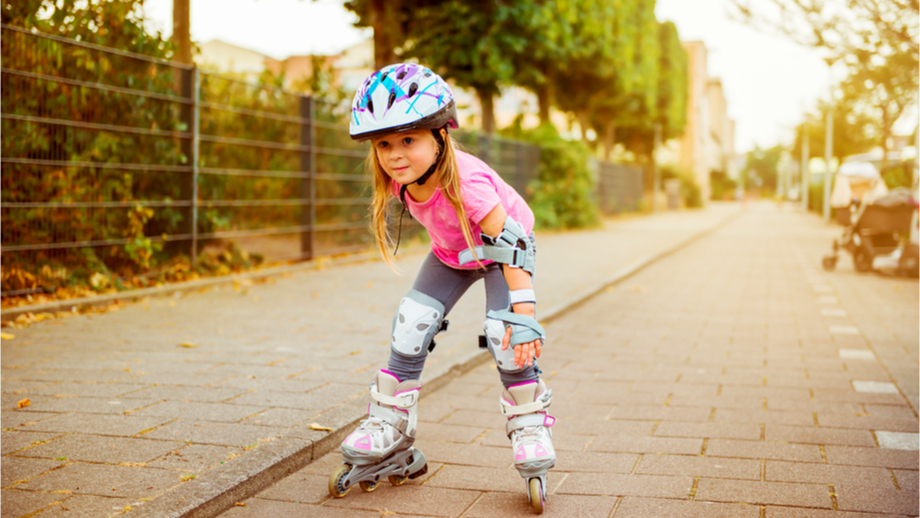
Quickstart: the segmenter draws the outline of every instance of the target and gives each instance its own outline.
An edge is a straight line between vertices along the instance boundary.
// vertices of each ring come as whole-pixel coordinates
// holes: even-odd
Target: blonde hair
[[[380,254],[387,264],[394,270],[393,257],[389,250],[393,242],[387,223],[391,212],[390,199],[394,197],[392,189],[392,180],[380,163],[374,146],[371,145],[370,153],[365,166],[373,178],[373,192],[371,205],[372,227]],[[475,245],[472,236],[472,231],[461,199],[460,176],[455,151],[456,146],[449,134],[444,140],[441,158],[435,175],[439,180],[438,188],[454,208],[467,246],[472,249]],[[435,138],[431,132],[426,133],[434,142]],[[481,262],[477,259],[477,264],[482,268]]]

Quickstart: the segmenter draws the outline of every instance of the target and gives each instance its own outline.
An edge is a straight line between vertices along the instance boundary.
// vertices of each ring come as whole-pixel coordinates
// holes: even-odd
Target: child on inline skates
[[[426,67],[414,64],[394,64],[369,76],[354,96],[349,132],[353,139],[372,142],[368,163],[373,175],[373,228],[381,255],[391,265],[387,224],[390,197],[398,197],[407,211],[429,231],[432,250],[425,259],[411,290],[401,301],[393,322],[388,367],[377,372],[370,390],[372,401],[367,419],[340,445],[345,463],[330,477],[329,491],[340,498],[356,483],[369,492],[386,476],[396,486],[427,471],[425,456],[414,447],[421,373],[436,334],[446,329],[446,316],[471,284],[482,279],[486,289],[485,341],[497,365],[502,384],[501,411],[508,419],[506,430],[511,441],[515,466],[527,481],[528,494],[536,512],[542,512],[545,499],[546,473],[556,463],[550,428],[555,419],[545,413],[553,397],[541,379],[534,359],[539,358],[545,334],[535,319],[535,298],[532,281],[535,268],[534,215],[524,200],[483,161],[456,148],[448,132],[458,127],[455,103],[451,89],[443,79]]]

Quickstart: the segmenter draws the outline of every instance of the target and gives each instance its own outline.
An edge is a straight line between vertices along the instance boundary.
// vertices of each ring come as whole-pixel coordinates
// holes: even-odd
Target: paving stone
[[[756,424],[710,423],[695,423],[666,421],[660,423],[655,431],[655,437],[682,437],[757,440],[761,438],[761,427]]]
[[[17,518],[33,515],[37,511],[67,499],[71,495],[46,493],[31,491],[26,491],[14,489],[10,490],[4,489],[0,493],[2,496],[2,512],[4,517]]]
[[[614,518],[648,518],[671,517],[692,518],[760,518],[760,510],[756,506],[694,501],[688,501],[648,498],[626,497],[619,504]]]
[[[797,427],[777,425],[767,425],[765,429],[765,441],[783,441],[793,443],[799,443],[829,445],[860,446],[874,446],[875,442],[870,432],[861,430],[849,430],[828,428],[806,427]]]
[[[559,495],[555,494],[548,498],[543,516],[598,518],[608,518],[617,500],[611,497]],[[533,516],[533,510],[525,495],[509,495],[505,493],[486,493],[462,515],[469,518],[528,518]]]
[[[526,482],[513,467],[499,468],[486,468],[470,466],[447,465],[442,468],[426,482],[425,486],[488,492],[502,492],[519,493],[526,492]],[[548,475],[547,484],[550,489],[557,486],[565,476],[555,471],[550,471]]]
[[[917,451],[920,447],[920,434],[916,433],[907,433],[883,431],[878,431],[875,433],[879,446],[883,448],[903,450],[910,450]]]
[[[206,444],[245,447],[258,445],[261,441],[265,441],[282,435],[284,430],[280,428],[247,425],[241,424],[221,423],[180,419],[167,425],[145,434],[144,438],[171,441],[180,441],[201,444]]]
[[[429,461],[460,465],[475,466],[495,468],[506,468],[512,465],[513,459],[510,443],[505,448],[499,448],[451,443],[444,443],[425,440],[417,440],[414,446],[423,452]]]
[[[733,440],[713,439],[707,443],[706,456],[719,457],[727,457],[774,460],[785,460],[803,462],[822,462],[821,450],[818,445],[779,443],[775,442],[738,441]]]
[[[846,482],[857,483],[864,486],[881,487],[890,486],[894,488],[889,471],[881,468],[841,466],[837,465],[766,461],[765,480],[769,481],[829,484],[838,484]]]
[[[633,454],[613,453],[570,451],[563,454],[557,454],[556,470],[564,472],[596,472],[619,473],[630,473],[639,459],[639,455]]]
[[[354,516],[356,518],[376,518],[380,517],[380,511],[369,510],[341,509],[291,502],[286,502],[257,498],[246,500],[245,506],[235,506],[222,515],[232,518],[250,518],[306,516],[318,518],[346,518]]]
[[[339,401],[331,401],[327,398],[305,394],[299,394],[286,392],[264,391],[248,392],[235,398],[226,400],[225,402],[233,405],[250,406],[254,406],[262,408],[274,407],[275,408],[288,408],[314,411],[327,409],[333,404],[337,404],[345,401],[345,398]]]
[[[898,450],[879,448],[869,448],[826,446],[825,450],[828,464],[867,466],[907,469],[917,469],[920,464],[920,458],[917,453],[909,450]]]
[[[64,396],[115,398],[133,393],[147,386],[143,384],[113,383],[97,383],[63,382],[61,383],[49,384],[30,390],[30,394],[34,394],[59,397]]]
[[[69,414],[63,414],[23,427],[22,430],[73,433],[84,433],[115,436],[132,436],[142,432],[163,425],[171,420],[167,418],[151,417],[140,417],[117,415]]]
[[[75,495],[65,500],[59,505],[53,506],[39,515],[43,518],[52,517],[85,518],[92,518],[114,516],[119,515],[134,504],[136,507],[137,501],[133,499],[81,495]]]
[[[844,359],[865,360],[875,360],[876,358],[874,353],[869,349],[839,349],[839,354],[840,358]]]
[[[82,494],[131,498],[143,498],[155,496],[181,483],[180,477],[176,472],[147,468],[78,463],[74,463],[48,473],[17,486],[26,489],[44,491],[58,491],[65,490],[77,494]]]
[[[696,421],[703,422],[708,421],[711,412],[709,409],[697,407],[689,407],[622,405],[618,405],[610,415],[610,418],[618,420],[637,420],[652,421],[656,420],[671,421]]]
[[[571,473],[555,491],[556,494],[631,496],[684,499],[688,497],[693,485],[693,477],[685,476],[673,476],[628,475],[605,473],[600,474],[590,473]]]
[[[246,420],[244,424],[285,428],[292,427],[305,422],[318,415],[319,411],[302,410],[285,408],[270,408]]]
[[[10,431],[27,425],[31,425],[61,415],[57,413],[37,412],[30,412],[19,410],[4,410],[2,413],[2,427],[4,431]]]
[[[59,434],[32,432],[4,431],[0,437],[0,446],[2,446],[2,455],[6,455],[10,453],[17,452],[29,447],[62,436]]]
[[[18,454],[22,456],[88,462],[117,464],[124,463],[140,464],[145,463],[183,446],[181,443],[130,438],[108,437],[75,434],[65,436],[42,445],[36,446]]]
[[[675,476],[686,475],[701,477],[761,480],[761,461],[751,459],[737,459],[676,455],[643,455],[636,471],[637,474],[664,475],[671,475]]]
[[[699,481],[696,493],[696,501],[710,501],[731,502],[751,504],[779,504],[818,508],[833,508],[827,486],[818,484],[793,484],[774,482],[758,482],[704,478]]]
[[[889,487],[863,486],[850,483],[846,484],[835,485],[839,509],[850,511],[893,513],[911,515],[918,515],[918,502],[920,502],[920,493],[914,488],[913,490],[903,489],[899,491]]]
[[[439,517],[454,517],[459,515],[480,497],[481,493],[474,491],[467,491],[421,486],[408,486],[394,487],[387,484],[383,484],[372,493],[366,493],[359,491],[353,491],[345,498],[330,500],[325,505],[331,507],[339,507],[351,510],[359,509],[381,511]]]
[[[887,382],[869,381],[864,381],[854,380],[853,383],[854,388],[857,392],[866,393],[878,393],[897,394],[898,390],[895,384]]]
[[[328,487],[329,473],[324,476],[305,473],[301,471],[281,479],[259,493],[258,498],[263,499],[312,504],[320,504],[330,498]],[[405,484],[419,484],[418,480],[408,480]],[[382,482],[387,484],[390,482]]]
[[[750,410],[726,409],[717,409],[713,417],[714,422],[768,424],[807,426],[814,424],[814,418],[812,413],[804,412],[788,412],[778,411]]]
[[[66,462],[56,460],[36,459],[11,456],[4,456],[2,459],[2,487],[7,488],[13,483],[31,478],[61,466]]]
[[[101,398],[89,397],[68,397],[66,398],[57,398],[35,403],[23,410],[28,411],[51,412],[59,413],[74,412],[93,414],[110,414],[115,415],[124,414],[156,403],[160,400],[148,399]]]
[[[907,518],[907,516],[886,514],[874,514],[827,510],[784,507],[773,506],[766,506],[765,514],[766,518]]]
[[[148,467],[168,469],[174,469],[197,473],[201,473],[230,460],[235,456],[241,454],[244,450],[236,447],[216,446],[192,444],[188,445],[184,444],[174,450],[163,455],[159,458],[148,463]]]
[[[618,436],[608,436],[598,437],[589,447],[588,451],[612,452],[617,453],[643,453],[658,454],[662,453],[679,454],[699,454],[702,450],[703,438],[687,438],[644,437],[622,435]]]
[[[144,417],[158,417],[175,418],[193,416],[197,419],[205,421],[230,422],[237,422],[254,415],[265,409],[265,407],[228,404],[178,401],[165,401],[158,404],[152,405],[132,413],[133,416]]]
[[[494,411],[482,411],[456,410],[446,419],[442,421],[443,424],[483,428],[504,428],[507,419],[500,412]]]
[[[901,490],[915,490],[920,489],[920,478],[918,478],[918,470],[892,470],[896,477],[897,483]]]
[[[213,403],[226,401],[246,393],[246,390],[237,388],[181,386],[171,385],[160,385],[135,391],[125,395],[124,397],[134,399],[145,399],[187,401],[209,402]]]

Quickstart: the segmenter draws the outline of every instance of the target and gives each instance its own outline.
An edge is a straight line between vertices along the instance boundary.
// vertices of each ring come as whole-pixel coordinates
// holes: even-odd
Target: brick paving
[[[918,516],[918,281],[858,273],[844,259],[834,273],[820,270],[820,260],[835,232],[815,217],[769,204],[755,205],[725,227],[645,269],[547,326],[549,341],[540,364],[555,397],[551,411],[558,419],[554,429],[558,463],[549,475],[548,516],[747,518],[870,518]],[[485,363],[421,399],[418,445],[430,460],[427,475],[396,488],[385,482],[372,494],[356,489],[340,500],[327,495],[327,477],[342,460],[334,451],[221,515],[230,518],[290,515],[335,517],[379,516],[506,517],[532,515],[521,478],[514,469],[498,409],[498,378],[493,366]]]
[[[23,329],[8,330],[16,338],[2,341],[2,514],[3,518],[60,513],[77,516],[110,516],[132,509],[131,515],[163,517],[199,508],[199,515],[214,515],[218,510],[199,506],[235,488],[265,486],[270,480],[259,479],[269,465],[289,471],[325,454],[365,411],[369,375],[386,361],[390,321],[398,301],[408,289],[424,254],[400,252],[403,277],[397,277],[380,261],[315,269],[271,280],[119,306],[118,311],[46,321]],[[615,276],[732,217],[738,205],[718,205],[707,210],[613,219],[593,231],[540,233],[538,283],[544,314],[567,307]],[[493,397],[484,408],[478,394],[495,385],[493,375],[466,401],[469,414],[425,404],[431,436],[468,444],[467,457],[484,470],[505,469],[503,437],[491,437],[494,452],[482,451],[476,446],[481,430],[497,428]],[[476,287],[451,313],[451,330],[441,337],[424,373],[429,380],[482,355],[475,345],[483,316],[484,294]],[[467,489],[440,488],[419,488],[433,497],[431,507],[399,509],[424,515],[442,508],[462,513],[479,495]],[[559,498],[586,512],[603,507],[610,498]],[[312,505],[325,502],[326,494],[299,486],[288,491]],[[261,516],[285,516],[293,504],[275,501]],[[341,511],[324,505],[311,511],[317,516]],[[602,469],[604,454],[585,465]],[[456,452],[444,447],[439,455],[451,460]],[[298,479],[299,474],[277,483],[270,491]],[[449,495],[450,505],[445,508],[438,495]],[[401,506],[402,498],[395,494],[391,506]],[[426,448],[437,453],[439,438]],[[311,423],[336,431],[312,430]],[[457,481],[470,474],[457,471]],[[363,515],[351,508],[347,516]],[[30,406],[16,408],[26,398]],[[480,515],[492,513],[483,506]]]

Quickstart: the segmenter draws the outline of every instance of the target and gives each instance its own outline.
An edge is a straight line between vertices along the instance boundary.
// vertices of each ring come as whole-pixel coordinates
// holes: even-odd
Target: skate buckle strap
[[[390,405],[405,410],[415,405],[418,400],[419,390],[412,390],[404,393],[398,396],[389,396],[381,393],[376,389],[376,385],[372,385],[370,393],[372,398],[373,399],[383,404]]]
[[[555,418],[551,416],[539,413],[517,416],[508,421],[506,425],[506,434],[510,436],[512,432],[526,427],[539,426],[551,427],[555,423]]]
[[[552,399],[552,390],[547,390],[541,397],[534,402],[520,405],[514,405],[503,398],[500,398],[500,405],[502,414],[508,417],[521,416],[528,414],[534,414],[542,411],[550,406]]]
[[[503,321],[506,326],[510,326],[512,330],[512,335],[510,341],[511,346],[534,341],[538,339],[545,339],[545,332],[543,328],[534,318],[524,315],[516,314],[510,311],[504,310],[499,311],[491,310],[487,312],[487,318]]]

